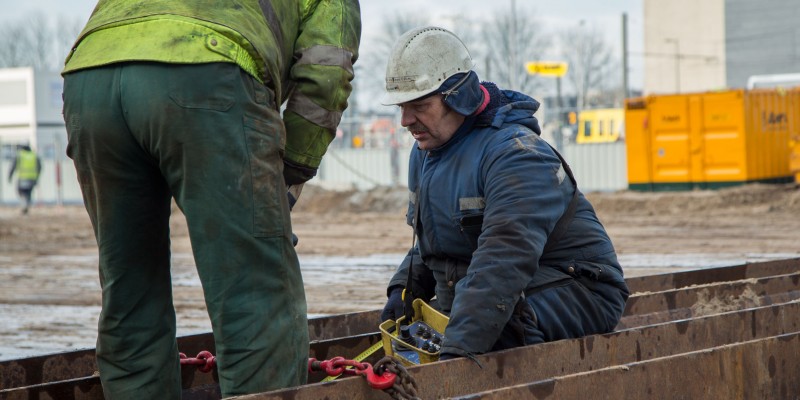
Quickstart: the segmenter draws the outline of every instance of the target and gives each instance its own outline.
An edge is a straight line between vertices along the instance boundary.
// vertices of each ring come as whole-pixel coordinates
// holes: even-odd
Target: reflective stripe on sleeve
[[[314,65],[339,66],[346,70],[350,74],[354,73],[352,61],[353,53],[344,49],[333,46],[316,45],[302,51],[299,59],[295,65],[310,64]]]
[[[295,113],[307,120],[317,125],[330,130],[334,132],[342,118],[342,112],[330,111],[316,104],[308,97],[296,90],[292,95],[288,102],[286,109]]]

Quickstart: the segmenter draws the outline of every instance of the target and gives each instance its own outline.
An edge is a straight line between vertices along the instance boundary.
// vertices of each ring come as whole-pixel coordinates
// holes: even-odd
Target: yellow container
[[[800,88],[797,87],[789,91],[790,103],[790,109],[794,111],[794,117],[789,117],[789,143],[790,153],[789,166],[790,172],[794,174],[795,183],[800,183]]]
[[[641,190],[661,190],[701,188],[712,188],[752,182],[790,182],[793,177],[789,168],[790,150],[790,128],[800,116],[788,91],[776,89],[759,89],[750,91],[738,90],[670,95],[652,95],[642,99],[632,99],[626,105],[626,116],[628,151],[629,188]]]
[[[592,143],[617,142],[621,137],[623,130],[624,110],[620,108],[612,108],[610,109],[594,109],[582,110],[578,115],[578,131],[575,139],[577,144]]]
[[[404,365],[409,366],[428,363],[438,361],[439,353],[426,351],[416,347],[411,346],[401,341],[398,336],[399,332],[398,326],[404,325],[405,316],[398,318],[397,322],[390,320],[385,321],[379,325],[382,337],[384,351],[387,356],[393,356],[401,361]],[[421,321],[432,328],[439,333],[444,334],[449,318],[432,307],[420,299],[415,299],[412,303],[414,310],[411,323]],[[418,360],[414,360],[399,353],[394,350],[393,342],[394,344],[413,350],[416,354]]]
[[[647,112],[645,98],[632,98],[626,100],[624,116],[625,116],[625,131],[626,155],[628,164],[627,173],[629,185],[642,189],[650,189],[653,181],[651,173],[650,138],[647,133]]]

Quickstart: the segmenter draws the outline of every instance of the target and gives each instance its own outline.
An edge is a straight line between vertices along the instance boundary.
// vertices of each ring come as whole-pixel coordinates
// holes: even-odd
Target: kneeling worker
[[[411,192],[406,221],[414,229],[417,240],[387,286],[389,299],[382,313],[382,321],[403,316],[402,290],[409,298],[435,299],[437,308],[449,316],[440,359],[466,357],[502,349],[612,331],[619,322],[629,294],[612,242],[588,200],[578,189],[567,164],[555,150],[541,138],[537,119],[533,116],[540,103],[523,93],[499,89],[495,84],[479,81],[466,46],[453,33],[433,26],[407,31],[395,44],[387,65],[385,105],[400,105],[403,125],[417,141],[410,155],[408,187]]]

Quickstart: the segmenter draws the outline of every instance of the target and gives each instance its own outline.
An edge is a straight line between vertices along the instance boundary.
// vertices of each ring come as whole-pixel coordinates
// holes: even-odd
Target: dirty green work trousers
[[[288,203],[282,177],[282,144],[286,133],[271,92],[233,64],[221,63],[182,65],[154,63],[122,63],[66,74],[64,88],[64,113],[69,139],[67,153],[74,161],[82,193],[98,242],[102,308],[98,326],[97,359],[105,396],[111,399],[180,399],[181,382],[171,281],[169,221],[172,197],[186,216],[194,256],[214,334],[220,387],[223,396],[261,392],[306,383],[308,346],[307,309],[298,259],[292,245]]]

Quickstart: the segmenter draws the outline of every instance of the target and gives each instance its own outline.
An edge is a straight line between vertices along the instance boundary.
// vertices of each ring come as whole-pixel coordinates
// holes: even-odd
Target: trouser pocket
[[[282,178],[279,133],[282,128],[280,121],[266,120],[247,113],[244,117],[244,132],[250,171],[254,212],[254,219],[253,234],[257,237],[271,237],[285,234],[284,228],[285,224],[281,203],[286,196]]]

